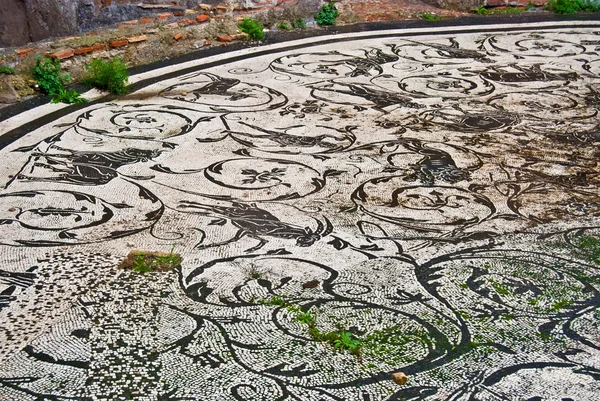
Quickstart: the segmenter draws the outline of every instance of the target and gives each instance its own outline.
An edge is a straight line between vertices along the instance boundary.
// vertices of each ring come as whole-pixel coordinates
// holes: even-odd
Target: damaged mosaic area
[[[599,191],[600,27],[542,28],[517,30],[412,35],[390,34],[272,52],[166,79],[108,103],[88,104],[4,146],[0,165],[0,333],[0,400],[350,400],[595,401],[600,393],[600,201]],[[174,271],[141,273],[116,268],[132,248],[177,253],[184,259]],[[400,371],[410,378],[405,385],[395,384],[390,377]]]

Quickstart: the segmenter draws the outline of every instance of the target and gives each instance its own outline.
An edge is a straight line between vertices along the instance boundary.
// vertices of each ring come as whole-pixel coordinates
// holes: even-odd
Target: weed
[[[287,31],[291,30],[291,28],[287,23],[283,22],[278,25],[278,29]]]
[[[315,325],[316,322],[316,318],[309,312],[300,312],[296,317],[296,321],[298,321],[311,327]]]
[[[260,304],[272,306],[286,306],[287,302],[282,297],[278,296],[275,295],[269,299],[259,301]]]
[[[454,312],[456,315],[461,317],[466,320],[470,320],[471,319],[471,315],[468,313],[464,311],[459,310],[455,310]]]
[[[34,68],[33,75],[42,90],[43,93],[52,96],[51,103],[58,103],[60,102],[69,104],[86,102],[86,99],[82,98],[79,93],[72,89],[66,90],[64,85],[72,79],[68,73],[62,73],[59,60],[46,57],[42,58],[39,54],[36,59],[36,64]]]
[[[481,5],[477,8],[475,8],[471,9],[472,12],[477,14],[480,15],[485,15],[489,14],[489,10],[483,5]]]
[[[94,87],[116,94],[123,94],[128,92],[128,89],[126,85],[128,81],[128,76],[127,67],[123,61],[123,60],[117,57],[109,61],[105,61],[101,59],[93,59],[87,67],[86,67],[88,74],[84,81],[86,83]]]
[[[306,28],[306,22],[303,18],[299,17],[297,18],[292,20],[291,23],[292,27],[295,29],[302,29]]]
[[[535,4],[533,2],[529,2],[526,7],[526,10],[528,10],[536,8]]]
[[[36,56],[36,64],[34,68],[33,75],[40,87],[43,93],[49,95],[53,96],[63,91],[65,84],[69,82],[71,78],[69,74],[61,72],[61,66],[59,60],[48,57],[43,58],[39,55]]]
[[[362,347],[362,342],[353,336],[352,333],[343,330],[339,333],[339,337],[335,340],[333,345],[334,349],[343,350],[349,350],[352,354],[357,355],[359,354]]]
[[[568,300],[559,300],[561,301],[554,302],[551,308],[550,309],[551,312],[557,312],[568,307],[569,306],[573,304],[573,302]]]
[[[149,252],[142,252],[138,251],[127,257],[127,259],[123,262],[122,266],[130,264],[133,271],[137,273],[146,273],[154,271],[166,271],[174,269],[181,264],[182,260],[181,255],[173,253],[174,247],[172,247],[169,253]]]
[[[258,40],[264,40],[264,31],[263,33],[264,26],[257,21],[251,18],[246,17],[238,26],[241,31],[248,34],[251,39]]]
[[[62,88],[59,92],[54,94],[51,100],[51,103],[62,103],[71,104],[84,103],[88,100],[84,98],[78,92],[73,89],[66,89]]]
[[[5,65],[0,65],[0,74],[14,75],[16,71],[15,70],[15,69],[9,66]]]
[[[550,0],[545,6],[544,8],[559,14],[572,14],[580,11],[589,12],[594,12],[600,10],[600,3],[596,0]]]
[[[594,262],[595,264],[600,265],[600,239],[593,237],[581,237],[575,243],[577,247],[584,251],[589,260]]]
[[[513,295],[512,291],[509,288],[509,287],[501,283],[499,283],[493,280],[490,280],[490,283],[494,289],[498,294],[504,295],[506,296]]]
[[[440,16],[434,14],[423,12],[422,11],[419,15],[420,18],[427,21],[438,21],[440,20]]]
[[[322,26],[325,25],[335,25],[336,18],[339,16],[339,12],[333,2],[322,5],[319,11],[315,16],[315,20],[317,24]]]

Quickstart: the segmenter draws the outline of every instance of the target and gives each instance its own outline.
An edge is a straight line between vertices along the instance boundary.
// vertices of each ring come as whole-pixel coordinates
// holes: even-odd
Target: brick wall
[[[546,4],[549,0],[485,0],[485,5],[490,7],[503,6],[525,6],[531,3],[537,6],[541,6]]]
[[[187,8],[195,8],[200,3],[214,5],[226,2],[226,0],[0,0],[0,46],[19,46],[23,44],[48,38],[71,35],[81,31],[142,17],[146,15],[168,11],[181,11]],[[137,6],[142,3],[148,6],[144,7]],[[155,5],[162,5],[162,7],[151,8]],[[250,4],[255,0],[248,0]]]

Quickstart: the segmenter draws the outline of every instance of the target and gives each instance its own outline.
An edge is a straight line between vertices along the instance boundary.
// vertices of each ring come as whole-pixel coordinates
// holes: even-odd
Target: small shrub
[[[84,103],[88,100],[84,98],[78,92],[73,89],[63,89],[59,92],[54,94],[51,100],[51,103],[60,103],[73,104]]]
[[[87,84],[100,89],[116,94],[123,94],[128,92],[128,89],[126,85],[128,81],[128,76],[127,67],[121,58],[115,58],[109,61],[105,61],[100,59],[93,59],[87,67],[86,67],[88,74],[84,81]]]
[[[37,58],[33,73],[34,78],[37,82],[44,94],[53,96],[63,91],[65,84],[71,80],[69,73],[62,73],[59,60],[46,57],[42,58],[39,54]]]
[[[5,65],[0,65],[0,74],[14,75],[15,73],[15,69],[9,66]]]
[[[46,57],[43,58],[38,55],[34,69],[33,75],[44,94],[50,95],[52,98],[51,103],[65,103],[70,104],[87,102],[87,100],[81,97],[79,93],[73,89],[65,90],[65,84],[69,82],[71,78],[68,73],[62,73],[59,60]]]
[[[322,26],[325,25],[334,25],[338,16],[339,16],[339,12],[333,2],[323,5],[319,11],[315,16],[315,20],[317,24]]]
[[[278,29],[287,31],[291,30],[291,28],[288,24],[283,22],[278,25]]]
[[[595,12],[599,10],[600,8],[600,1],[596,0],[576,0],[579,6],[579,10],[585,12]]]
[[[306,28],[306,21],[302,18],[296,18],[298,19],[293,19],[291,22],[292,27],[295,29],[302,29]]]
[[[429,21],[438,21],[440,20],[440,16],[437,15],[424,12],[421,12],[419,15],[421,19]]]
[[[264,26],[257,21],[251,18],[246,17],[239,25],[238,23],[238,28],[243,32],[248,34],[251,39],[258,40],[264,40],[264,31],[263,33]]]
[[[559,14],[571,14],[575,13],[579,11],[590,12],[594,12],[599,10],[600,4],[598,0],[551,0],[546,4],[545,8]]]

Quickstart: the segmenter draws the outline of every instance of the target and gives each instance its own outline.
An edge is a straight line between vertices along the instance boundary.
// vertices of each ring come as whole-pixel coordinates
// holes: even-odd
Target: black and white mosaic
[[[272,52],[166,79],[109,103],[95,102],[42,126],[3,147],[0,164],[0,400],[293,400],[596,401],[600,392],[600,46],[600,24],[568,27],[409,34],[392,33]],[[180,252],[185,260],[177,271],[141,274],[116,268],[131,249]],[[346,332],[363,344],[359,356],[316,339],[299,315],[311,314],[321,332]],[[390,377],[400,371],[410,377],[406,385],[395,384]]]

